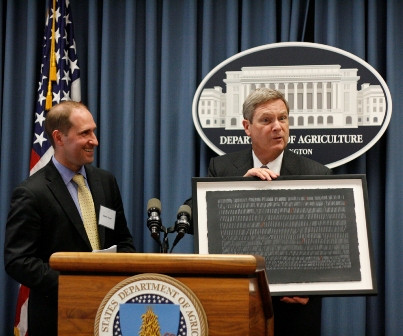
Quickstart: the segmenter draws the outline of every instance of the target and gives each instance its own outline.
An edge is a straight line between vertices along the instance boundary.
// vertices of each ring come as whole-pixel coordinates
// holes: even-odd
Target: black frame
[[[220,229],[216,223],[207,224],[207,214],[210,208],[209,218],[216,216],[216,209],[211,198],[214,194],[223,195],[227,193],[234,193],[238,195],[248,194],[252,190],[263,190],[255,193],[263,194],[268,193],[285,193],[295,189],[294,193],[303,192],[317,194],[333,191],[339,192],[347,192],[354,204],[349,206],[352,210],[347,217],[352,217],[353,227],[356,231],[356,240],[349,238],[350,250],[357,250],[356,257],[359,261],[355,271],[359,273],[360,280],[348,277],[334,280],[334,275],[343,273],[333,269],[327,277],[325,270],[301,271],[312,277],[312,272],[324,272],[325,277],[319,276],[313,281],[302,281],[297,274],[302,270],[289,270],[280,272],[287,281],[280,280],[270,285],[270,289],[273,296],[312,295],[338,296],[343,295],[377,295],[377,289],[372,244],[371,228],[369,219],[368,196],[366,176],[362,174],[355,175],[281,176],[273,181],[264,181],[251,177],[222,177],[192,178],[193,198],[193,220],[195,240],[195,252],[200,254],[215,253],[217,242],[222,244]],[[209,248],[208,230],[215,243],[214,248]],[[278,274],[267,269],[268,277],[270,282],[271,275]],[[213,217],[209,222],[215,222]],[[350,269],[355,267],[345,267]]]

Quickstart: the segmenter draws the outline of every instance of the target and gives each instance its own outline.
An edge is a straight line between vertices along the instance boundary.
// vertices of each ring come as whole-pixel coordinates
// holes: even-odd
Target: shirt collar
[[[66,186],[77,173],[71,170],[63,165],[59,162],[57,160],[53,155],[52,157],[52,161],[59,172]],[[79,174],[83,175],[85,179],[87,179],[86,174],[86,172],[84,166],[82,166],[78,172]]]
[[[280,174],[282,164],[283,154],[284,156],[284,151],[282,151],[282,153],[274,160],[266,164],[269,168],[271,170],[275,172],[276,173]],[[252,149],[253,163],[254,168],[259,168],[264,164],[260,162],[260,161],[255,154],[253,150]]]

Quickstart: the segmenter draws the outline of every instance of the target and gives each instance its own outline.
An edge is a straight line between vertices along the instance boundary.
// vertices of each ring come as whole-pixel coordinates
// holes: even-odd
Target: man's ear
[[[250,136],[250,132],[249,128],[250,126],[250,122],[246,119],[245,118],[242,122],[245,132],[248,136]]]
[[[58,130],[54,130],[52,133],[52,135],[55,145],[62,146],[63,146],[63,142],[62,133]]]

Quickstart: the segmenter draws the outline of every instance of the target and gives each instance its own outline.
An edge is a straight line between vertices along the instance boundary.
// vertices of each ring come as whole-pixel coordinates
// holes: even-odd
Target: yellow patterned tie
[[[81,210],[83,223],[93,250],[99,250],[100,248],[99,244],[98,229],[97,225],[95,209],[92,196],[90,192],[85,183],[84,177],[80,174],[76,174],[72,179],[78,186],[78,198]]]

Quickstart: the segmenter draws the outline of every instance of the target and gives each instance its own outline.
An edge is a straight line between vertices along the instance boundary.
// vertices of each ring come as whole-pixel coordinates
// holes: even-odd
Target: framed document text
[[[368,197],[365,175],[327,175],[325,176],[282,176],[273,181],[264,181],[253,178],[234,177],[216,178],[193,178],[193,217],[196,253],[205,254],[255,254],[264,256],[272,296],[309,295],[350,295],[377,294],[376,282],[374,269],[368,206]]]

